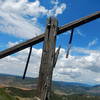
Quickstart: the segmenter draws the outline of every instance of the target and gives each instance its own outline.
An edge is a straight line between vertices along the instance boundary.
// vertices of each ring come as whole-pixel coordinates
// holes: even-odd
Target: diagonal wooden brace
[[[28,66],[30,59],[30,58],[32,51],[32,47],[31,45],[28,57],[25,68],[23,76],[23,79],[25,79],[26,74]]]

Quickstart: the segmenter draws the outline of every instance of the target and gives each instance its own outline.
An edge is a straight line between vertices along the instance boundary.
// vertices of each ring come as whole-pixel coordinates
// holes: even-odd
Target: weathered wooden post
[[[50,100],[51,92],[52,78],[53,70],[55,66],[56,60],[57,62],[56,58],[57,60],[59,50],[58,49],[56,53],[55,54],[56,41],[56,37],[58,25],[57,19],[53,17],[50,17],[48,20],[47,26],[46,28],[44,41],[43,50],[41,62],[39,74],[38,86],[37,87],[37,97],[41,99],[39,100]],[[55,59],[55,55],[57,55],[56,57]]]

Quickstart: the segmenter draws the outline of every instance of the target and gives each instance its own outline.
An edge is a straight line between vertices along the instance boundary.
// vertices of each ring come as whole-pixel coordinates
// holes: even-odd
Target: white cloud
[[[66,9],[66,5],[67,4],[63,3],[62,4],[61,3],[59,7],[56,3],[55,6],[50,10],[48,10],[48,16],[59,16],[57,15],[64,13],[62,12]]]
[[[56,11],[54,12],[56,12],[55,15],[56,17],[58,14],[62,14],[63,12],[66,8],[66,3],[65,5],[64,3],[59,6],[61,7],[57,7]]]
[[[93,72],[100,73],[100,50],[87,50],[89,49],[85,50],[87,49],[78,48],[74,51],[78,52],[82,52],[84,55],[84,53],[88,55],[82,56],[80,56],[78,60],[78,63],[80,67],[93,71]]]
[[[54,68],[53,80],[68,81],[80,82],[87,83],[97,83],[98,80],[93,80],[96,79],[97,79],[100,74],[100,51],[98,50],[90,50],[82,48],[75,48],[71,51],[74,52],[78,52],[87,53],[87,55],[83,56],[75,56],[69,55],[69,57],[67,60],[65,57],[66,54],[65,49],[61,49],[60,53],[55,69]],[[29,48],[28,48],[24,50],[19,52],[18,54],[4,58],[0,60],[0,73],[14,74],[19,75],[23,75],[23,72],[25,67],[26,61],[28,56]],[[31,57],[28,69],[27,76],[36,77],[38,77],[39,70],[41,58],[42,49],[37,49],[33,48]],[[11,44],[17,44],[15,43],[8,43]],[[98,83],[100,83],[99,81]]]
[[[6,45],[9,49],[9,47],[12,47],[18,44],[23,42],[23,40],[20,40],[15,42],[9,41],[8,44]]]
[[[79,35],[84,37],[85,35],[79,30],[81,29],[76,29],[78,35]]]
[[[61,75],[66,75],[72,78],[73,79],[79,77],[81,74],[79,68],[59,68],[58,73],[63,74]]]
[[[1,15],[0,20],[0,32],[8,33],[9,34],[22,38],[31,38],[41,33],[42,33],[41,28],[37,25],[33,23],[29,23],[28,20],[27,20],[21,16],[13,13],[11,13],[0,11],[0,17]]]
[[[6,1],[2,1],[1,6],[0,8],[4,11],[6,11],[16,13],[21,15],[25,15],[38,16],[41,14],[46,14],[47,13],[47,9],[44,7],[40,5],[40,1],[38,0],[37,0],[33,2],[28,2],[28,0],[16,0],[18,1],[14,0],[4,0]]]
[[[87,54],[84,56],[80,56],[82,55],[76,56],[78,55],[74,56],[71,56],[71,54],[67,60],[65,57],[65,51],[66,50],[62,49],[59,56],[59,59],[56,66],[54,73],[56,73],[60,76],[61,74],[61,76],[65,77],[69,77],[69,79],[63,78],[64,81],[68,80],[72,81],[90,83],[88,82],[92,83],[96,83],[97,82],[93,80],[93,78],[95,79],[99,74],[100,76],[100,51],[98,50],[90,50],[82,48],[76,48],[76,49],[75,51],[75,47],[72,51],[73,52],[81,52]],[[58,79],[58,77],[56,78]],[[59,80],[60,78],[59,76]],[[55,77],[54,79],[56,79]]]
[[[100,78],[97,78],[94,80],[100,83]]]
[[[98,40],[97,38],[95,39],[90,42],[89,42],[88,46],[90,47],[96,45]]]
[[[57,4],[54,4],[54,8],[50,9],[48,9],[41,5],[41,4],[39,0],[35,0],[34,2],[30,2],[27,0],[3,0],[1,1],[0,2],[0,32],[11,34],[11,35],[26,39],[34,37],[42,33],[42,27],[38,22],[38,18],[44,16],[44,15],[47,16],[53,15],[52,14],[57,16],[58,14],[62,14],[66,7],[66,4],[62,3],[58,6]]]
[[[28,48],[24,50],[19,52],[19,53],[16,54],[16,57],[15,55],[13,56],[9,56],[0,60],[1,65],[0,63],[0,69],[1,69],[0,73],[4,73],[16,75],[21,75],[22,77],[23,74],[26,62],[28,56],[29,48]],[[40,62],[42,49],[41,51],[41,49],[37,49],[33,48],[32,50],[32,54],[29,65],[28,70],[28,71],[27,75],[33,77],[37,77],[38,75]]]
[[[12,47],[18,44],[20,42],[13,42],[9,41],[8,43],[8,47]]]
[[[58,0],[51,0],[51,3],[56,5],[59,4]]]

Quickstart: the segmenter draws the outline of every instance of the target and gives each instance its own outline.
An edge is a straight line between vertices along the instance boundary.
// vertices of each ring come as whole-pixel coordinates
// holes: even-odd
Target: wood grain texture
[[[56,44],[56,38],[58,23],[56,19],[57,18],[52,17],[48,19],[48,22],[45,34],[44,44],[43,46],[43,50],[41,62],[39,74],[39,77],[37,89],[37,96],[42,100],[50,100],[51,90],[52,81],[52,77],[54,65],[55,52]]]

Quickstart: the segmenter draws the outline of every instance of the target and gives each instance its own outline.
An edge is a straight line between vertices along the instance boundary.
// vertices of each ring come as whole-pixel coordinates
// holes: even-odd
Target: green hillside
[[[24,90],[17,88],[11,87],[8,87],[4,88],[0,88],[0,100],[32,100],[32,99],[35,95],[35,90]],[[51,100],[100,100],[100,96],[96,96],[88,95],[84,94],[86,95],[78,94],[68,95],[64,95],[56,94],[52,93],[52,95]]]
[[[0,100],[33,100],[34,95],[35,97],[35,92],[37,81],[37,79],[31,78],[27,78],[24,80],[23,81],[21,77],[5,75],[0,75]],[[100,100],[100,85],[93,86],[89,86],[86,84],[75,83],[61,82],[53,82],[52,90],[53,90],[51,98],[51,100]],[[3,86],[5,87],[2,87]]]
[[[5,92],[5,89],[1,88],[0,89],[0,100],[18,100],[16,98],[8,93]]]

